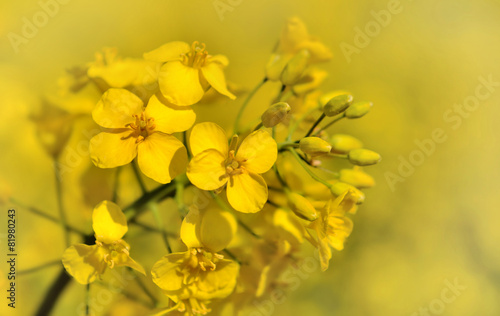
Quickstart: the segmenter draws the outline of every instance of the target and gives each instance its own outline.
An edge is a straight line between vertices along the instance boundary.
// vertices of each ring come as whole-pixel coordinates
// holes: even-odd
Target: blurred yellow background
[[[500,315],[500,228],[499,184],[495,182],[500,174],[500,124],[494,122],[500,118],[500,2],[495,0],[475,1],[456,0],[290,1],[283,0],[101,1],[66,1],[32,37],[12,46],[12,33],[22,35],[25,19],[31,20],[42,8],[37,0],[0,2],[0,176],[9,183],[16,198],[57,215],[51,160],[38,144],[35,129],[27,117],[65,69],[93,60],[95,52],[105,47],[117,47],[122,56],[141,57],[142,53],[174,40],[206,42],[210,52],[225,54],[231,61],[226,71],[227,79],[249,89],[264,77],[263,68],[287,18],[298,15],[307,24],[310,32],[323,40],[335,54],[333,61],[323,66],[330,74],[322,90],[347,89],[359,98],[373,101],[375,105],[371,113],[361,120],[340,123],[332,130],[352,133],[383,156],[382,163],[367,169],[377,181],[377,186],[367,191],[367,200],[355,218],[354,231],[343,252],[335,254],[328,272],[312,271],[295,291],[288,292],[285,304],[273,307],[273,315],[425,315],[425,309],[431,315]],[[65,246],[55,224],[26,213],[18,219],[19,271],[58,259]],[[17,315],[31,315],[59,268],[52,267],[43,272],[20,277]],[[215,107],[196,109],[204,121],[210,119],[229,127],[241,103],[224,100]],[[56,307],[55,315],[72,315],[76,304],[83,296],[84,288],[73,283]],[[261,97],[250,112],[260,113],[270,101]],[[10,315],[6,299],[0,299],[0,315]],[[442,131],[441,142],[429,143],[436,128]],[[427,153],[416,144],[428,143]],[[3,289],[6,281],[4,272],[0,280]],[[380,10],[393,13],[381,16]],[[77,224],[82,214],[72,219]],[[268,86],[269,92],[279,87]]]

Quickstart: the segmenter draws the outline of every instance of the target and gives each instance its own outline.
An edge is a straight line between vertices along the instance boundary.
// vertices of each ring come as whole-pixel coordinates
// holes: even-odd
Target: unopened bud
[[[357,149],[351,150],[348,154],[348,158],[350,162],[356,165],[363,166],[372,165],[377,163],[381,160],[381,156],[377,153],[373,151],[366,149],[364,149],[360,148],[362,149]]]
[[[335,91],[331,91],[320,96],[319,101],[320,105],[323,107],[333,98],[340,95],[347,94],[351,94],[351,93],[345,90],[333,90]]]
[[[369,188],[374,186],[375,184],[373,177],[362,171],[357,169],[342,169],[340,171],[339,180],[352,185],[359,189],[364,188]]]
[[[285,119],[286,115],[290,112],[291,108],[288,103],[284,102],[278,102],[269,108],[262,114],[261,118],[263,126],[267,128],[274,127]]]
[[[292,192],[288,192],[287,195],[289,205],[293,212],[299,217],[309,221],[313,221],[318,218],[318,214],[316,210],[310,201],[309,201],[304,197],[296,193]]]
[[[351,105],[346,111],[345,113],[346,117],[350,119],[354,119],[359,118],[365,115],[369,112],[373,105],[373,103],[372,102],[364,101],[359,101],[361,102],[356,102]]]
[[[347,154],[349,151],[363,147],[363,143],[356,138],[350,135],[344,134],[336,134],[331,137],[330,142],[330,143],[332,147],[332,152],[344,154]]]
[[[292,85],[296,83],[300,79],[304,73],[307,67],[310,54],[308,50],[302,50],[296,54],[288,63],[281,74],[281,82],[285,85]]]
[[[306,137],[302,139],[301,138],[299,145],[300,150],[306,154],[313,156],[316,156],[324,154],[330,153],[332,147],[329,143],[322,139],[318,137]]]
[[[349,108],[353,100],[353,96],[349,94],[343,94],[336,96],[329,100],[326,104],[323,109],[324,114],[329,117],[334,116],[341,113],[345,111]]]
[[[356,204],[361,204],[364,202],[365,198],[365,194],[353,186],[349,184],[342,182],[339,181],[334,183],[330,189],[333,195],[338,196],[342,195],[342,194],[348,190],[352,190],[351,191],[352,198],[356,201]]]

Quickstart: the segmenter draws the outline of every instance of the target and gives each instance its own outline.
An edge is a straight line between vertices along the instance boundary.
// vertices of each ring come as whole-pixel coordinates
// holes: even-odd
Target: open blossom
[[[109,89],[103,96],[92,113],[95,122],[107,130],[91,138],[90,147],[91,158],[95,165],[101,168],[112,168],[130,163],[137,156],[140,169],[147,176],[161,183],[168,183],[176,176],[183,172],[187,163],[187,152],[182,142],[171,134],[175,132],[181,132],[190,128],[195,121],[196,115],[189,107],[179,107],[160,101],[155,94],[151,97],[145,109],[143,103],[136,95],[124,89]]]
[[[119,206],[112,202],[108,201],[103,201],[94,208],[93,214],[92,218],[96,241],[95,245],[76,244],[66,249],[63,255],[62,260],[64,266],[68,273],[74,277],[76,281],[82,284],[87,284],[93,282],[97,277],[105,272],[106,268],[113,268],[116,266],[127,266],[145,274],[144,269],[130,257],[129,253],[130,247],[122,238],[128,229],[126,218]]]
[[[327,204],[322,208],[318,219],[311,223],[309,227],[316,231],[317,237],[317,245],[319,252],[321,267],[323,271],[327,271],[332,254],[330,246],[331,247],[337,250],[343,250],[345,241],[352,231],[353,227],[352,220],[346,216],[346,213],[353,213],[356,207],[356,201],[350,190],[346,190],[345,192],[333,200],[329,200]]]
[[[187,176],[194,185],[203,190],[218,190],[227,184],[227,198],[232,207],[238,211],[246,213],[254,213],[260,211],[268,199],[268,190],[266,182],[260,174],[267,172],[273,165],[277,158],[277,145],[274,139],[264,130],[258,130],[253,132],[245,138],[237,150],[237,136],[233,137],[230,147],[223,129],[215,123],[206,122],[195,125],[190,136],[190,142],[191,150],[194,156],[188,165]]]
[[[191,46],[185,42],[175,41],[166,44],[150,52],[144,54],[145,59],[157,62],[164,63],[159,72],[158,82],[160,90],[164,97],[170,102],[174,104],[183,106],[195,104],[200,100],[208,89],[212,87],[218,92],[232,99],[236,98],[227,88],[225,77],[223,70],[228,64],[227,58],[222,55],[209,55],[204,44],[195,41]]]

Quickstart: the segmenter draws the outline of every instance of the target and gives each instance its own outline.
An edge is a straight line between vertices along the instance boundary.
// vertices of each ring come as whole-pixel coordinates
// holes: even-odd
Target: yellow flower
[[[164,63],[160,70],[158,80],[160,90],[166,99],[170,102],[177,105],[191,105],[197,103],[211,86],[218,92],[232,99],[236,98],[227,88],[226,82],[223,70],[228,64],[227,58],[222,55],[218,55],[212,56],[207,53],[205,44],[200,44],[196,41],[190,46],[186,42],[175,41],[166,44],[150,52],[144,54],[144,59],[156,62]]]
[[[232,207],[238,211],[246,213],[254,213],[260,211],[268,199],[268,189],[265,181],[260,174],[267,172],[273,165],[277,158],[277,145],[275,141],[266,131],[260,130],[254,131],[244,139],[237,151],[237,136],[234,136],[229,148],[226,135],[222,128],[214,123],[207,122],[195,125],[190,136],[190,146],[194,157],[190,162],[187,169],[187,176],[194,185],[203,190],[220,190],[227,182],[227,198]]]
[[[91,158],[95,165],[101,168],[112,168],[130,163],[137,156],[140,169],[147,176],[161,183],[168,183],[177,175],[183,172],[187,162],[187,152],[185,146],[171,133],[184,131],[190,128],[194,122],[196,117],[191,108],[187,107],[182,108],[160,101],[154,94],[150,99],[145,110],[142,101],[134,94],[124,89],[109,89],[103,96],[92,113],[95,122],[107,130],[91,138],[90,147]]]
[[[103,201],[94,208],[92,218],[96,241],[95,245],[76,244],[66,249],[62,257],[62,262],[67,272],[75,278],[78,283],[83,284],[87,284],[92,282],[100,275],[104,273],[107,267],[112,268],[116,266],[127,266],[145,274],[144,269],[129,256],[130,247],[125,241],[121,239],[128,229],[126,218],[119,206],[112,202],[108,201]]]
[[[286,25],[282,32],[276,51],[272,55],[266,67],[266,74],[268,79],[273,80],[279,80],[282,72],[290,60],[298,53],[303,50],[307,50],[310,55],[309,60],[309,64],[327,61],[331,59],[333,56],[330,50],[321,42],[309,34],[306,26],[299,18],[293,17],[288,20]]]
[[[321,211],[320,217],[308,227],[316,231],[317,237],[317,245],[319,252],[321,267],[323,271],[327,270],[332,254],[330,246],[337,250],[343,250],[345,241],[352,231],[353,227],[352,220],[345,215],[357,206],[350,190],[348,190],[333,200],[330,200]]]

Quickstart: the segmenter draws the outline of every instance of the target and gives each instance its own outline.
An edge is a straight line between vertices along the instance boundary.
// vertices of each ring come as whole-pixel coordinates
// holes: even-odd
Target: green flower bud
[[[347,118],[352,119],[360,118],[369,112],[373,105],[373,102],[363,101],[353,103],[350,108],[346,110],[345,114]]]
[[[361,170],[355,169],[341,169],[340,171],[339,180],[354,186],[359,189],[364,188],[369,188],[374,186],[375,182],[373,178],[369,175]]]
[[[347,94],[351,94],[351,93],[345,90],[333,90],[335,91],[331,91],[320,96],[319,101],[320,105],[323,107],[333,98],[340,95]]]
[[[342,182],[339,181],[334,183],[330,189],[333,195],[338,196],[339,196],[348,190],[351,190],[352,195],[356,202],[356,204],[361,204],[364,202],[365,198],[365,194],[353,186],[349,184]]]
[[[362,149],[357,149],[351,150],[348,154],[348,158],[351,163],[356,165],[363,166],[372,165],[377,163],[381,160],[381,156],[377,153],[373,151],[366,149],[364,149],[360,148]]]
[[[304,197],[296,193],[292,192],[287,192],[287,196],[289,205],[292,210],[297,216],[301,218],[309,221],[313,221],[318,218],[318,214],[316,210],[310,201],[309,201]]]
[[[261,118],[263,126],[267,128],[273,127],[282,122],[288,113],[290,112],[291,108],[288,103],[284,102],[278,102],[270,107],[262,114]]]
[[[331,137],[330,142],[330,143],[332,147],[332,152],[344,154],[347,154],[349,151],[363,147],[363,143],[356,138],[350,135],[344,134],[336,134]]]
[[[351,104],[353,100],[353,96],[349,94],[342,94],[337,96],[336,96],[329,100],[327,104],[323,107],[323,111],[325,115],[330,117],[341,113],[347,110]]]
[[[316,156],[324,154],[330,153],[332,147],[329,143],[322,139],[318,137],[306,137],[302,139],[301,138],[299,145],[300,150],[305,153],[312,156]]]
[[[310,54],[308,50],[302,50],[296,54],[288,63],[281,74],[281,82],[285,85],[292,85],[296,83],[302,76],[308,65]]]

